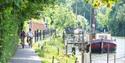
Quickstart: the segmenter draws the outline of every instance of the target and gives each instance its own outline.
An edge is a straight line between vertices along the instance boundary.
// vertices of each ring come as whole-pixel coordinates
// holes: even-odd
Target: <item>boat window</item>
[[[105,35],[99,35],[99,39],[107,39],[107,36]]]

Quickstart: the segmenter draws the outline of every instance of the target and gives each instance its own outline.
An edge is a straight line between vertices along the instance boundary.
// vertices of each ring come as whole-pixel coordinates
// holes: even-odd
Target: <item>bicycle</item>
[[[27,40],[29,47],[32,47],[32,38],[30,37],[28,37],[28,42]]]

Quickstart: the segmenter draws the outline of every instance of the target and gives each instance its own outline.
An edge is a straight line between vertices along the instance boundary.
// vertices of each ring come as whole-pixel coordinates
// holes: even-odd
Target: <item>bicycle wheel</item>
[[[32,47],[32,38],[30,38],[29,41],[29,47]]]

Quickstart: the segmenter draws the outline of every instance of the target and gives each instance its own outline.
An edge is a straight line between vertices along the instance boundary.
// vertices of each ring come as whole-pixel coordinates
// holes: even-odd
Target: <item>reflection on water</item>
[[[125,37],[113,37],[113,39],[116,39],[117,48],[116,53],[110,53],[109,56],[109,63],[114,63],[114,59],[116,54],[116,63],[125,63]],[[107,63],[107,54],[105,53],[103,54],[92,54],[92,63]]]

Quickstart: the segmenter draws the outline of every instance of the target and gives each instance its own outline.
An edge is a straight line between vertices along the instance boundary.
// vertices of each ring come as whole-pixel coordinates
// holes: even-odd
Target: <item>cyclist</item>
[[[20,36],[22,48],[24,48],[25,42],[25,33],[26,32],[22,31],[20,32]]]
[[[33,34],[30,28],[29,31],[27,34],[27,41],[30,47],[32,47],[32,44]]]

